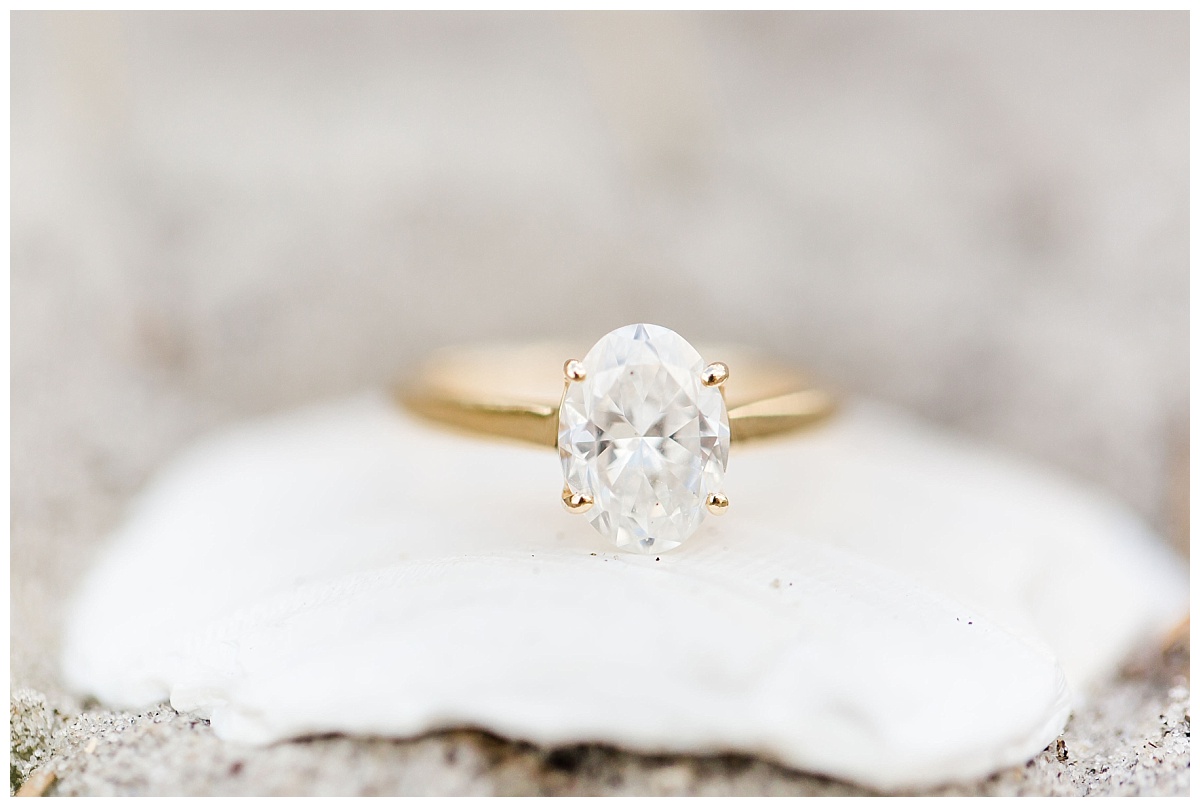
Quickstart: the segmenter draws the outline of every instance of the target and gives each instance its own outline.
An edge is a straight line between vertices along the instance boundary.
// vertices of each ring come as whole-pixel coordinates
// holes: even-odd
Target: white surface
[[[825,430],[732,454],[729,516],[708,521],[687,546],[660,558],[613,553],[586,523],[561,511],[559,466],[549,451],[465,438],[416,425],[373,396],[278,417],[205,442],[177,462],[144,495],[83,588],[68,627],[64,669],[71,684],[116,705],[139,706],[161,701],[211,714],[215,730],[230,739],[259,742],[321,731],[403,736],[447,725],[473,725],[543,743],[601,740],[641,750],[759,752],[804,769],[886,788],[971,777],[1023,761],[1051,741],[1066,721],[1070,697],[1063,675],[1038,635],[1058,654],[1068,678],[1084,686],[1106,672],[1139,632],[1152,630],[1183,612],[1185,579],[1122,512],[1042,474],[967,447],[870,405],[853,405]],[[463,470],[480,463],[508,469],[485,489],[466,489]]]

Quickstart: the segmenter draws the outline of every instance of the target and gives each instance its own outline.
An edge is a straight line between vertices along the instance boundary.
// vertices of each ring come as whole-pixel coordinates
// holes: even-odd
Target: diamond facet
[[[568,383],[561,406],[558,440],[566,487],[572,493],[590,497],[594,504],[585,514],[595,528],[625,549],[650,553],[673,549],[693,534],[705,517],[708,496],[721,493],[727,461],[730,431],[723,394],[719,387],[702,383],[706,364],[690,344],[670,329],[648,324],[635,324],[612,331],[595,344],[582,361],[584,380]]]

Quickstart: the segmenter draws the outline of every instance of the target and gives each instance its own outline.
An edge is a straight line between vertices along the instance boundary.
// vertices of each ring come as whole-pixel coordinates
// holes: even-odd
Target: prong
[[[586,377],[586,372],[581,362],[572,358],[564,363],[564,375],[567,380],[573,382],[582,382]]]
[[[706,366],[702,372],[701,377],[702,383],[708,387],[718,387],[724,383],[729,377],[729,368],[724,362],[713,362]]]
[[[592,497],[586,494],[573,492],[569,487],[564,487],[562,494],[562,501],[564,506],[570,513],[581,514],[585,512],[593,505],[594,501]]]
[[[721,515],[725,513],[729,505],[728,497],[722,493],[710,493],[706,498],[706,506],[710,513],[717,515]]]

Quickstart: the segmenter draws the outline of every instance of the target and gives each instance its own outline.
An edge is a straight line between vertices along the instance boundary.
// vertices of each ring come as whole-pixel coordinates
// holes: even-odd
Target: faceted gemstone
[[[730,431],[725,403],[720,388],[703,386],[701,376],[705,363],[694,348],[674,331],[655,325],[635,324],[612,331],[595,344],[582,361],[586,376],[583,381],[568,383],[561,406],[558,441],[566,485],[573,492],[590,495],[595,502],[585,515],[594,527],[624,549],[649,553],[661,552],[676,547],[694,533],[706,514],[706,495],[721,491],[727,462]]]

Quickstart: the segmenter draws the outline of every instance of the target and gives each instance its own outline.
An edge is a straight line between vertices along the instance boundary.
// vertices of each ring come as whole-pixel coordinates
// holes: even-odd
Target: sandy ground
[[[45,782],[53,795],[870,795],[868,790],[791,771],[762,760],[733,756],[711,758],[642,756],[599,745],[544,749],[466,730],[403,740],[322,737],[259,748],[231,745],[216,738],[205,721],[177,714],[167,706],[138,715],[93,709],[57,711],[37,692],[21,690],[13,698],[14,787],[36,768],[33,787]],[[1060,740],[1023,766],[1006,770],[987,779],[913,793],[942,795],[1180,795],[1189,793],[1190,757],[1189,691],[1183,654],[1151,654],[1105,688],[1089,707],[1074,716]]]

